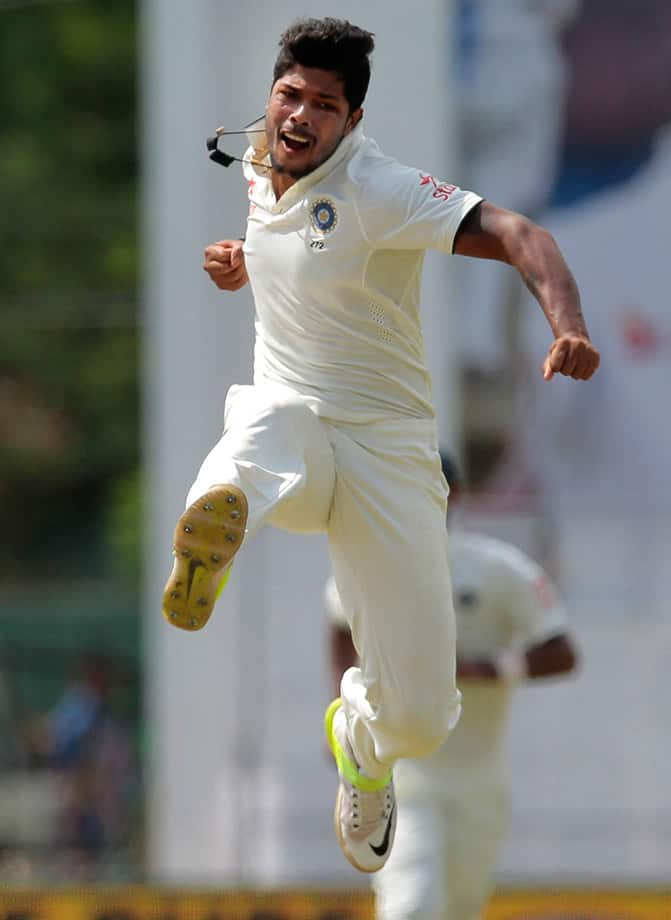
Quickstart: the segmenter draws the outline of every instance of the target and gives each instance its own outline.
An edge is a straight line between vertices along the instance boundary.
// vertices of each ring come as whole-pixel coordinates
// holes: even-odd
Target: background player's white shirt
[[[539,878],[558,871],[563,877],[632,880],[664,878],[671,860],[668,829],[671,823],[671,796],[667,765],[671,755],[666,708],[656,703],[670,698],[671,598],[671,431],[668,408],[671,395],[670,234],[665,204],[671,197],[671,137],[661,139],[654,158],[632,179],[551,216],[543,223],[552,231],[577,278],[590,334],[603,355],[599,371],[587,384],[560,379],[542,381],[538,348],[549,344],[548,332],[536,323],[534,302],[527,305],[529,373],[524,390],[533,400],[521,415],[522,454],[511,458],[511,479],[526,465],[536,490],[536,504],[543,521],[551,517],[558,539],[558,580],[569,609],[576,612],[576,631],[583,664],[578,677],[544,696],[541,720],[531,692],[518,695],[510,735],[518,815],[510,845],[509,865]],[[623,725],[634,739],[623,745]]]
[[[346,137],[326,163],[296,182],[277,202],[268,173],[247,163],[244,170],[249,183],[250,210],[244,250],[256,307],[255,381],[284,384],[306,397],[318,415],[338,420],[370,421],[391,416],[431,417],[434,413],[419,314],[420,279],[425,249],[433,248],[450,254],[460,222],[481,198],[384,156],[374,142],[364,137],[360,124]]]
[[[539,565],[514,545],[478,534],[450,529],[449,552],[457,626],[457,654],[466,658],[489,658],[506,649],[523,649],[566,631],[566,614],[553,586]],[[459,685],[463,695],[463,708],[460,720],[444,746],[428,759],[399,761],[394,769],[398,795],[407,798],[459,796],[475,785],[503,783],[505,777],[504,738],[511,695],[513,687],[503,682],[463,682]],[[334,581],[331,577],[325,589],[325,605],[331,620],[343,624],[347,622]]]

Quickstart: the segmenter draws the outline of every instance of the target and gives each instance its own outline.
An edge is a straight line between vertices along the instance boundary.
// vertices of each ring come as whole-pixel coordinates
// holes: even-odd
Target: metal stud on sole
[[[174,535],[174,565],[163,594],[163,615],[170,624],[189,631],[200,630],[210,618],[217,596],[218,589],[228,567],[243,541],[248,513],[247,498],[240,488],[232,485],[220,485],[213,488],[187,508],[177,523]]]

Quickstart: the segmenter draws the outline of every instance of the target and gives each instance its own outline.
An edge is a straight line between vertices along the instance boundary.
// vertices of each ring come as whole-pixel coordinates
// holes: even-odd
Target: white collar
[[[329,158],[312,171],[295,182],[283,195],[282,199],[299,197],[309,188],[319,181],[361,146],[365,139],[361,120],[348,135],[343,138]],[[246,127],[252,133],[248,134],[250,145],[249,156],[244,156],[251,168],[257,175],[270,178],[271,169],[269,152],[264,132],[260,143],[258,131],[265,128],[265,118],[263,117]]]

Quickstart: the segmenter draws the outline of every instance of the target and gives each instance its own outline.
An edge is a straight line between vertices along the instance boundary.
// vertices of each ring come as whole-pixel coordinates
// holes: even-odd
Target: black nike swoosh
[[[393,821],[395,806],[393,806],[389,817],[384,836],[380,845],[374,845],[369,843],[371,850],[377,855],[381,857],[385,855],[389,847],[391,830]]]

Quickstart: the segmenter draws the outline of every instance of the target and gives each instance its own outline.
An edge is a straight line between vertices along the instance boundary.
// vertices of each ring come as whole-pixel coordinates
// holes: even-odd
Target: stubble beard
[[[293,179],[298,180],[313,171],[320,164],[314,165],[310,165],[301,169],[291,169],[279,163],[271,152],[270,157],[271,166],[276,175],[286,175]]]
[[[277,162],[277,161],[271,150],[270,155],[271,166],[276,175],[286,175],[295,180],[298,180],[314,171],[330,158],[340,145],[345,135],[344,132],[331,150],[318,162],[310,164],[300,169],[292,169]]]

